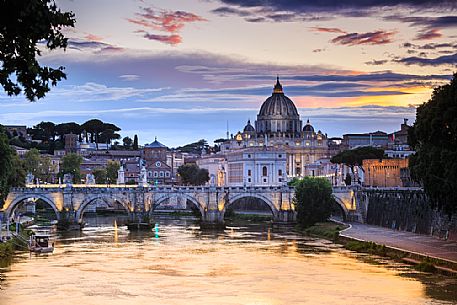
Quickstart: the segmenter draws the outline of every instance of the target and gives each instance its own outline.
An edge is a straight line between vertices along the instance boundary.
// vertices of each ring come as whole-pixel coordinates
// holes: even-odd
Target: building
[[[398,187],[405,186],[403,181],[408,182],[408,180],[405,176],[405,171],[408,167],[408,159],[369,159],[367,160],[363,160],[364,178],[364,183],[366,186],[381,187]]]
[[[27,127],[24,125],[4,125],[4,127],[7,133],[12,137],[20,137],[25,139],[28,141],[32,140],[31,139],[27,132]]]
[[[273,90],[272,95],[265,100],[260,109],[253,126],[249,119],[243,130],[221,144],[221,154],[228,156],[235,151],[250,148],[254,148],[261,150],[266,147],[270,150],[282,151],[286,161],[285,177],[300,177],[305,176],[305,169],[307,165],[322,159],[330,157],[329,152],[327,135],[318,129],[317,133],[309,120],[303,125],[296,107],[293,101],[284,94],[283,88],[278,78]]]
[[[389,137],[387,133],[380,131],[375,132],[359,134],[344,134],[343,139],[341,145],[342,150],[353,149],[358,147],[369,146],[387,149],[389,142]]]
[[[251,148],[235,151],[227,155],[227,181],[230,186],[245,186],[274,185],[281,185],[287,182],[286,167],[286,163],[287,157],[285,151],[278,150],[273,148],[263,147],[265,148]]]

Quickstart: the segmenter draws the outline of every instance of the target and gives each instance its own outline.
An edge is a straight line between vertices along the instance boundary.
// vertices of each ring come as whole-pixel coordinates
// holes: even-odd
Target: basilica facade
[[[218,173],[209,173],[217,177],[221,176],[220,171],[224,171],[226,176],[223,181],[216,181],[217,185],[230,184],[236,181],[240,184],[248,185],[252,183],[266,181],[270,184],[280,184],[294,177],[314,176],[309,165],[321,159],[329,158],[327,135],[319,130],[316,132],[308,119],[304,125],[293,101],[285,95],[278,77],[271,96],[264,101],[257,115],[257,119],[253,125],[249,120],[243,130],[233,135],[221,144],[221,151],[218,155],[220,161],[224,155],[225,164],[220,164]],[[261,151],[268,152],[268,162],[263,165],[261,157],[255,165],[262,169],[266,166],[269,170],[252,170],[260,175],[267,173],[268,177],[250,177],[246,175],[241,184],[239,179],[234,179],[230,173],[240,172],[240,159],[236,162],[230,162],[234,155],[240,155],[240,151],[248,151],[253,155],[261,155]],[[211,156],[202,157],[199,165],[206,168],[205,163],[214,163]],[[244,172],[248,171],[253,165],[246,161]],[[274,161],[271,156],[278,156]],[[232,166],[238,170],[232,171]]]

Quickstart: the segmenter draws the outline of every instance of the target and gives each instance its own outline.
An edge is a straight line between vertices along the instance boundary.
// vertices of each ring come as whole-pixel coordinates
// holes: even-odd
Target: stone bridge
[[[66,218],[73,224],[82,224],[84,212],[89,205],[97,200],[102,200],[108,203],[117,203],[124,207],[132,221],[149,214],[158,208],[163,209],[178,210],[185,209],[188,204],[192,204],[200,211],[203,222],[214,224],[222,224],[224,220],[224,215],[227,208],[240,199],[247,198],[256,198],[264,202],[270,208],[275,222],[295,222],[295,213],[293,205],[294,189],[288,186],[272,187],[219,187],[205,186],[199,187],[173,186],[142,187],[138,186],[100,185],[47,185],[33,186],[22,188],[12,188],[3,207],[3,214],[9,219],[13,218],[17,208],[29,200],[36,201],[40,199],[50,205],[55,212],[58,220]]]

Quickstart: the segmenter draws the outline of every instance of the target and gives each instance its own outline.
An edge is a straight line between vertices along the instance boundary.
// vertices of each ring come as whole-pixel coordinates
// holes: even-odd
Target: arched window
[[[262,174],[263,176],[267,176],[268,175],[268,171],[266,166],[263,166],[262,170]]]

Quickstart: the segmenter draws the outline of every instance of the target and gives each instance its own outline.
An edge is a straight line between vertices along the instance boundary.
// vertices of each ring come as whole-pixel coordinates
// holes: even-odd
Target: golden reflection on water
[[[134,304],[276,304],[450,304],[431,299],[425,295],[424,284],[411,278],[398,276],[399,269],[365,263],[350,253],[327,241],[308,239],[289,234],[277,233],[266,228],[259,231],[241,227],[233,227],[222,233],[203,233],[194,227],[166,223],[160,225],[160,238],[156,238],[154,233],[130,233],[123,227],[115,228],[113,241],[113,228],[89,228],[80,235],[74,234],[57,239],[55,253],[48,256],[38,256],[23,254],[4,275],[6,279],[0,294],[0,305],[49,304],[117,304],[121,305]]]

